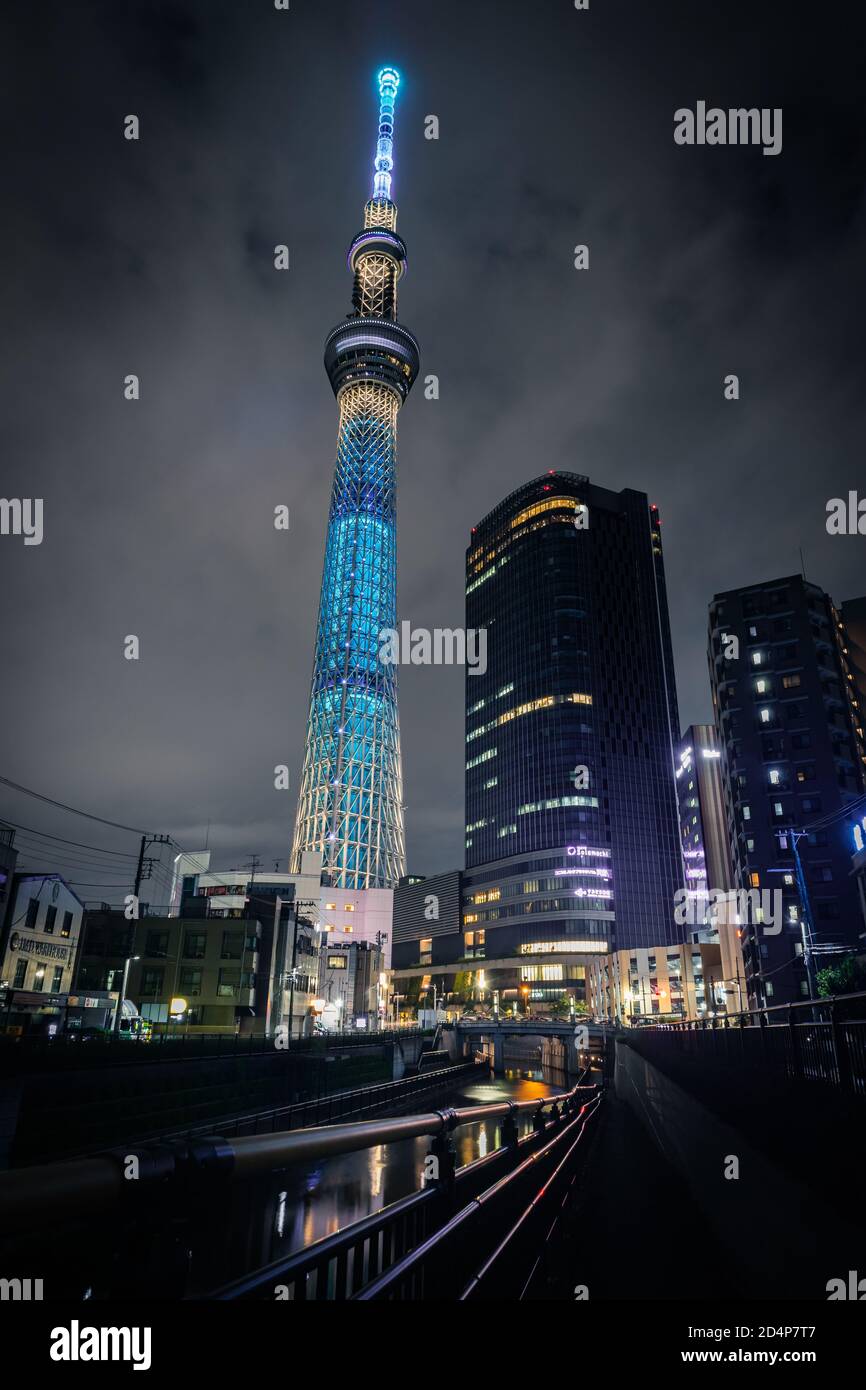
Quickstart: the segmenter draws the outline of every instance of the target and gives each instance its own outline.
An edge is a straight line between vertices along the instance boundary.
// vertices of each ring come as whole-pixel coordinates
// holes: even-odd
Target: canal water
[[[292,1168],[253,1182],[233,1184],[228,1201],[222,1196],[220,1210],[204,1215],[193,1232],[191,1277],[188,1292],[194,1297],[292,1253],[418,1190],[430,1139],[421,1137]],[[541,1070],[508,1070],[501,1076],[464,1077],[456,1089],[420,1098],[417,1111],[498,1103],[506,1099],[533,1100],[560,1093],[568,1088],[543,1079]],[[453,1136],[460,1167],[500,1147],[499,1122],[494,1120],[461,1127]],[[522,1134],[532,1128],[531,1112],[519,1119]]]

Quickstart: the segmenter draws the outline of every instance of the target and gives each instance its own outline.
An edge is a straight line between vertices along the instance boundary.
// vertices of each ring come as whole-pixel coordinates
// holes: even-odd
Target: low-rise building
[[[319,959],[319,999],[316,1007],[323,1026],[329,1030],[345,1030],[362,1028],[372,1031],[381,1026],[385,1013],[385,959],[383,950],[373,942],[338,942],[322,947]]]
[[[14,873],[11,885],[5,925],[0,943],[0,1025],[6,1032],[57,1031],[63,1024],[67,996],[72,986],[84,906],[75,893],[58,873]]]
[[[654,948],[634,948],[611,953],[591,962],[588,974],[590,1007],[594,1018],[626,1026],[700,1019],[736,1010],[724,978],[719,944],[711,942],[690,942],[683,944],[667,944]]]
[[[140,1015],[158,1031],[179,1025],[194,1032],[264,1031],[265,1002],[255,990],[262,927],[258,920],[251,918],[169,917],[167,909],[156,909],[136,920],[126,920],[123,911],[103,905],[86,910],[76,987],[76,991],[121,991],[125,964],[129,962],[125,996],[137,1005]]]

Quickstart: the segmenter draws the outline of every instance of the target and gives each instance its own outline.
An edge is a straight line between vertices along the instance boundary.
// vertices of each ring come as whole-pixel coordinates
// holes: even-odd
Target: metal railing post
[[[432,1182],[440,1193],[446,1206],[450,1210],[454,1205],[456,1170],[456,1152],[452,1137],[452,1132],[457,1119],[456,1113],[453,1109],[436,1112],[442,1117],[443,1127],[433,1138],[425,1162],[425,1169],[431,1159],[434,1175]]]
[[[836,1000],[830,1003],[830,1029],[831,1041],[840,1085],[844,1090],[851,1091],[855,1090],[853,1071],[848,1043],[843,1021],[838,1018]]]
[[[790,1036],[791,1052],[794,1076],[798,1079],[803,1079],[803,1065],[799,1038],[796,1031],[793,1006],[789,1006],[787,1026]]]
[[[519,1140],[519,1128],[513,1102],[511,1101],[508,1115],[503,1119],[501,1129],[502,1147],[511,1147],[516,1153]]]

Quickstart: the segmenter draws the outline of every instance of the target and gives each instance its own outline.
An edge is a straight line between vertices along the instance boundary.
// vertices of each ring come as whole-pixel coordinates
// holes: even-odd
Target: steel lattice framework
[[[353,311],[326,339],[325,363],[340,409],[336,463],[326,543],[305,754],[292,856],[296,872],[303,850],[321,850],[325,881],[336,888],[393,887],[405,872],[401,765],[396,668],[379,660],[381,630],[396,627],[396,418],[419,369],[418,346],[412,334],[396,322],[397,283],[406,267],[406,248],[396,232],[397,209],[390,199],[394,108],[399,76],[388,67],[379,74],[380,112],[373,194],[364,211],[364,230],[355,237],[348,252],[353,277]]]

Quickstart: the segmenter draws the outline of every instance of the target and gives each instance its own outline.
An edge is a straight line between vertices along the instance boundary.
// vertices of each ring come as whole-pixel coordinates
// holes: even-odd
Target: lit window
[[[753,665],[758,666],[762,664],[762,654],[759,652],[753,652],[752,655],[752,661]]]
[[[778,785],[780,782],[780,772],[776,768],[769,771],[769,780],[772,785]]]
[[[760,712],[761,723],[769,723],[771,714],[770,709],[766,707],[763,707]]]
[[[345,912],[355,912],[355,904],[347,904],[343,906]]]

